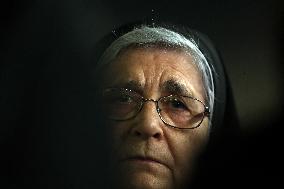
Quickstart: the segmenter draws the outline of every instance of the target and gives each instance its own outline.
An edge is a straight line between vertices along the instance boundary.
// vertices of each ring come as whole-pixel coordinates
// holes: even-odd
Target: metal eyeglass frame
[[[132,116],[130,118],[124,119],[119,119],[109,118],[109,119],[117,121],[126,121],[132,119],[138,115],[142,109],[145,103],[149,101],[155,102],[156,106],[156,110],[160,118],[164,124],[170,127],[177,129],[182,129],[180,130],[189,129],[194,129],[200,126],[204,119],[204,117],[209,116],[210,114],[210,110],[208,106],[207,106],[200,100],[191,96],[176,95],[170,94],[172,95],[163,96],[157,99],[157,100],[146,98],[145,98],[139,94],[138,94],[130,89],[124,88],[108,88],[103,91],[103,94],[108,91],[113,90],[124,90],[128,92],[135,93],[141,98],[138,111]],[[185,128],[175,126],[168,123],[164,120],[161,114],[161,110],[159,106],[159,101],[166,98],[172,97],[176,96],[190,98],[199,102],[204,106],[204,112],[203,112],[199,114],[202,114],[202,118],[200,122],[199,122],[197,126]]]

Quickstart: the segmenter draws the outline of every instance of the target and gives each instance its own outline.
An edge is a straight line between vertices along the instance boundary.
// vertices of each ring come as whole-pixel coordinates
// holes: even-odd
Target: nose
[[[162,139],[163,135],[163,131],[162,126],[163,123],[159,117],[159,116],[156,109],[156,102],[150,100],[146,102],[145,102],[140,113],[136,116],[133,127],[131,133],[133,136],[143,138],[145,139],[152,138],[159,140]]]

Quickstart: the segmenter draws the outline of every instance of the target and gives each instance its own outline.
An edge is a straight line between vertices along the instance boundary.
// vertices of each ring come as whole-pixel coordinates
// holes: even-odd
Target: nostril
[[[145,137],[149,138],[147,137],[152,137],[158,139],[162,137],[160,136],[162,136],[160,132],[151,133],[150,131],[150,133],[137,130],[135,130],[132,132],[135,137]]]
[[[155,138],[160,138],[161,134],[159,133],[157,133],[152,136]]]

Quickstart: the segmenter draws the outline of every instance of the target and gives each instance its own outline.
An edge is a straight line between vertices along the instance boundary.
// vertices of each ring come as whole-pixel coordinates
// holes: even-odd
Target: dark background
[[[281,0],[260,1],[248,0],[153,1],[117,1],[103,0],[99,1],[51,0],[47,1],[31,0],[24,1],[12,0],[3,2],[0,7],[1,48],[0,111],[1,177],[3,185],[14,187],[35,186],[35,188],[53,188],[57,185],[61,188],[86,188],[99,184],[93,179],[95,162],[100,160],[97,154],[104,151],[103,144],[97,141],[101,136],[94,131],[93,90],[89,71],[91,67],[87,62],[92,54],[94,44],[112,29],[125,23],[143,19],[163,20],[186,25],[207,34],[214,42],[222,55],[233,89],[242,132],[238,142],[229,143],[216,150],[218,160],[210,173],[215,174],[211,179],[216,186],[224,185],[229,187],[238,186],[263,186],[272,187],[284,183],[283,164],[283,120],[283,60],[284,8]]]

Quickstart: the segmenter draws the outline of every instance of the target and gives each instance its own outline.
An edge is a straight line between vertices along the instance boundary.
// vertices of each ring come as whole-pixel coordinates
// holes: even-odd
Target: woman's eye
[[[179,109],[187,109],[186,105],[184,103],[177,99],[172,99],[170,104],[172,108]]]
[[[117,97],[116,101],[120,103],[129,103],[133,102],[133,100],[131,96],[126,95],[122,95],[118,97]]]

